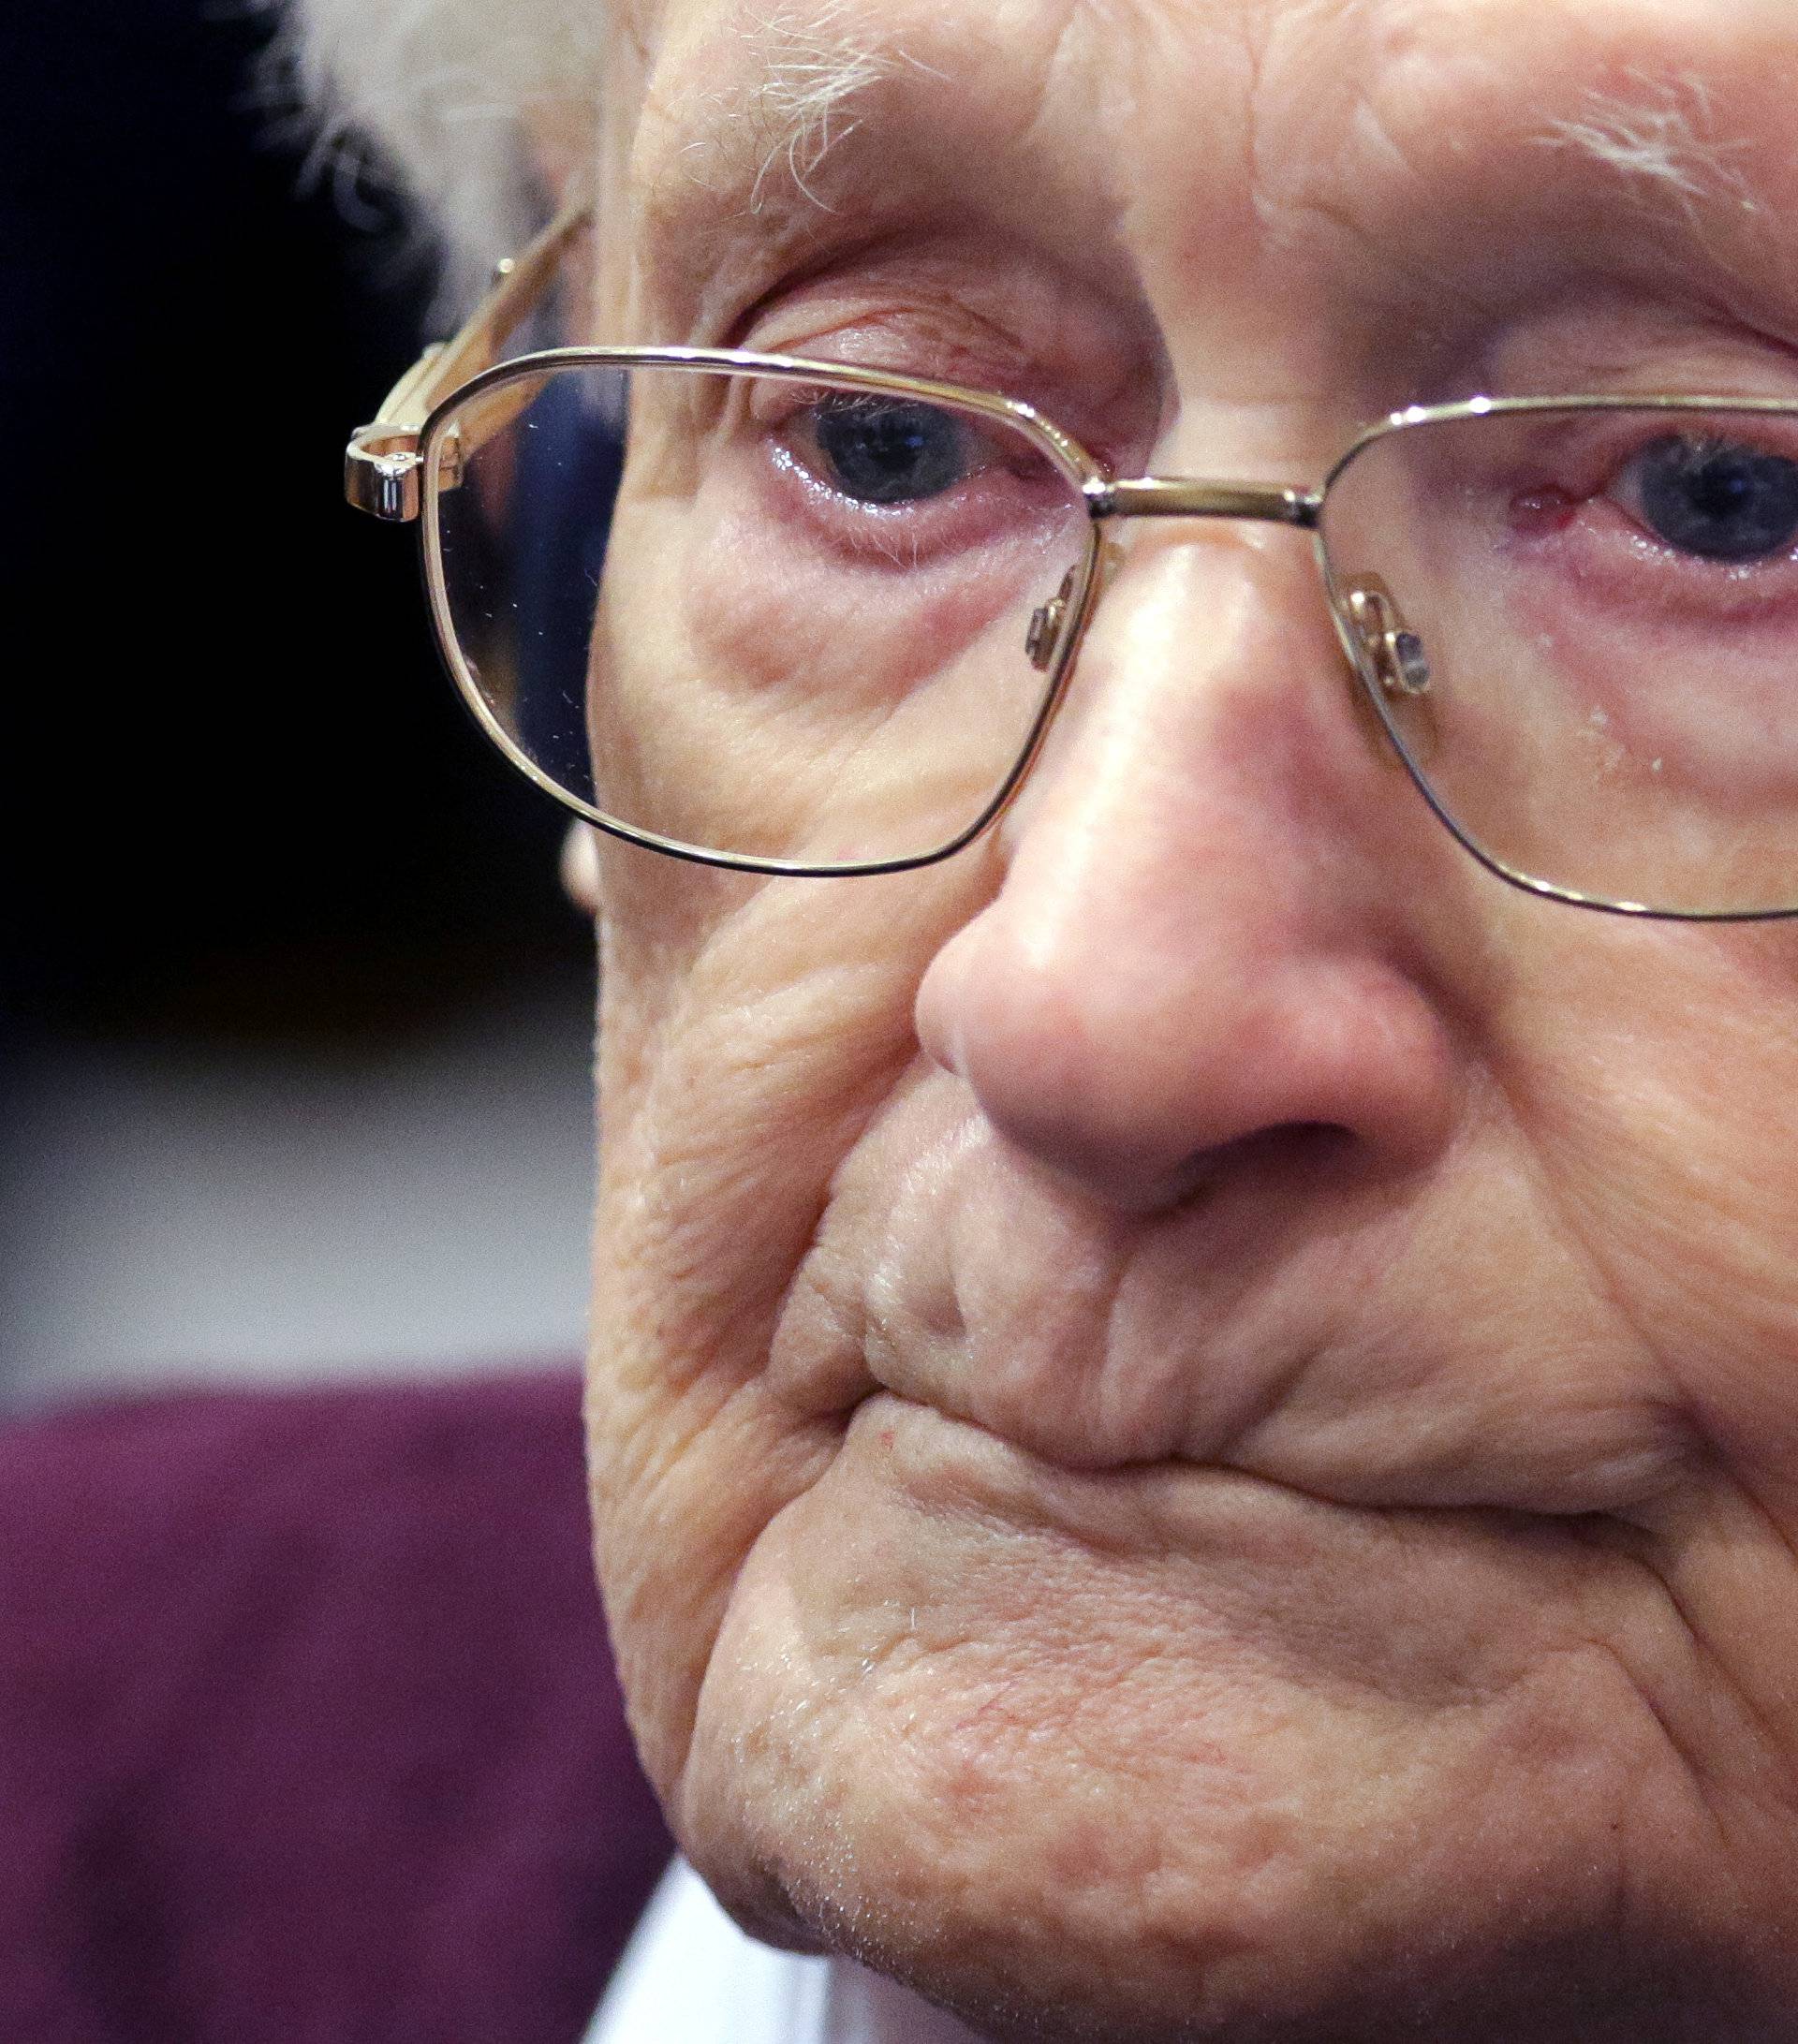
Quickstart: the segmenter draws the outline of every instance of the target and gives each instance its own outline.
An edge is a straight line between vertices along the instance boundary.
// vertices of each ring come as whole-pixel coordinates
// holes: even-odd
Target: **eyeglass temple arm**
[[[418,518],[420,504],[419,438],[426,419],[446,395],[497,360],[507,338],[545,297],[569,243],[591,220],[591,204],[583,199],[568,205],[520,254],[498,264],[492,287],[450,340],[430,346],[388,393],[373,422],[354,430],[345,455],[345,493],[350,505],[386,522],[408,522]]]

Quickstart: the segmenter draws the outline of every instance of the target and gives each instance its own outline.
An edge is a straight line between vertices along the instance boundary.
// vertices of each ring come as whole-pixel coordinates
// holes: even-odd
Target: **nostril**
[[[1303,1173],[1314,1177],[1364,1169],[1369,1146],[1346,1125],[1327,1121],[1297,1121],[1244,1134],[1208,1153],[1206,1168],[1234,1171],[1259,1170],[1273,1174]]]
[[[1344,1125],[1324,1122],[1297,1122],[1248,1133],[1213,1146],[1167,1155],[1157,1172],[1146,1169],[1149,1158],[1125,1159],[1068,1149],[1057,1154],[1039,1145],[1031,1154],[1056,1177],[1120,1212],[1166,1213],[1204,1205],[1230,1189],[1233,1210],[1248,1217],[1243,1251],[1251,1254],[1253,1240],[1277,1225],[1275,1217],[1293,1213],[1295,1198],[1303,1205],[1366,1180],[1380,1169],[1379,1153]]]

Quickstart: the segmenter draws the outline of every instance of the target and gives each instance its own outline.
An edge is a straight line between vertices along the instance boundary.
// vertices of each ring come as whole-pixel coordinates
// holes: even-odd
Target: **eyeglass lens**
[[[694,850],[826,869],[922,858],[960,839],[986,816],[1032,743],[1091,540],[1080,491],[1020,425],[951,403],[739,372],[580,365],[520,373],[469,397],[434,438],[426,501],[453,665],[489,728],[553,787],[608,820]],[[1511,875],[1599,900],[1684,913],[1766,913],[1798,904],[1798,419],[1764,409],[1564,406],[1425,420],[1376,436],[1334,478],[1320,528],[1332,596],[1380,718],[1427,794],[1466,842]]]
[[[531,373],[478,391],[435,436],[426,499],[456,663],[489,726],[558,789],[617,823],[694,849],[831,868],[924,857],[979,824],[1026,750],[1045,702],[1055,600],[1086,559],[1091,526],[1080,493],[1029,435],[1002,420],[953,405],[742,373],[582,365]]]
[[[1603,901],[1687,913],[1775,912],[1798,903],[1798,419],[1776,413],[1644,406],[1503,411],[1401,428],[1374,440],[1341,472],[1326,496],[1321,533],[1339,607],[1371,583],[1389,599],[1397,659],[1363,641],[1363,668],[1380,713],[1416,774],[1465,838],[1513,873]]]

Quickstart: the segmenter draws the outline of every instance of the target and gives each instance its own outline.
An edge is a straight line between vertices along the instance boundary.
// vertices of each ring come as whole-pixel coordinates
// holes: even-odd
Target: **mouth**
[[[1393,1216],[1375,1195],[1283,1215],[1268,1185],[1236,1184],[1169,1214],[1135,1219],[1102,1213],[1027,1171],[936,1086],[923,1086],[847,1165],[782,1310],[767,1361],[768,1389],[797,1418],[840,1425],[885,1392],[1015,1448],[1039,1470],[1169,1485],[1228,1470],[1362,1508],[1482,1508],[1565,1517],[1646,1510],[1690,1478],[1702,1447],[1661,1367],[1525,1205],[1511,1213],[1516,1174],[1463,1172],[1473,1203]]]
[[[1452,1523],[1476,1525],[1511,1540],[1538,1537],[1589,1547],[1598,1514],[1547,1513],[1481,1502],[1422,1505],[1380,1497],[1344,1496],[1251,1469],[1175,1456],[1106,1463],[1056,1458],[938,1406],[877,1388],[860,1400],[847,1422],[842,1453],[877,1469],[919,1507],[951,1519],[965,1513],[988,1523],[1047,1531],[1103,1545],[1140,1544],[1145,1551],[1198,1551],[1228,1533],[1231,1553],[1240,1553],[1239,1535],[1252,1522],[1279,1520],[1282,1546],[1295,1529],[1309,1528],[1326,1542],[1335,1561],[1344,1527],[1383,1522],[1439,1532]]]
[[[1426,1324],[1318,1332],[1305,1325],[1309,1305],[1281,1298],[1221,1318],[1196,1302],[1159,1301],[1152,1331],[1131,1325],[1127,1299],[1099,1315],[1068,1297],[1051,1265],[1039,1310],[1025,1304],[1022,1278],[1007,1311],[975,1320],[938,1296],[927,1308],[873,1310],[861,1292],[835,1305],[818,1289],[786,1321],[770,1359],[770,1388],[805,1420],[865,1427],[878,1412],[923,1414],[1028,1470],[1030,1479],[1102,1480],[1109,1497],[1127,1484],[1168,1504],[1185,1489],[1234,1478],[1363,1510],[1483,1510],[1559,1520],[1644,1512],[1690,1479],[1696,1450],[1686,1417],[1641,1390],[1627,1350],[1565,1369],[1566,1340],[1487,1349]]]
[[[1054,1464],[980,1426],[883,1390],[856,1407],[830,1472],[804,1510],[836,1557],[824,1570],[847,1569],[864,1597],[879,1580],[882,1610],[906,1605],[913,1629],[972,1626],[981,1638],[1068,1628],[1069,1646],[1120,1627],[1157,1652],[1206,1663],[1210,1639],[1220,1669],[1247,1660],[1304,1684],[1321,1682],[1358,1693],[1460,1702],[1488,1681],[1502,1686],[1514,1643],[1566,1625],[1629,1564],[1609,1521],[1481,1507],[1422,1509],[1348,1503],[1245,1471],[1172,1461],[1094,1471]]]

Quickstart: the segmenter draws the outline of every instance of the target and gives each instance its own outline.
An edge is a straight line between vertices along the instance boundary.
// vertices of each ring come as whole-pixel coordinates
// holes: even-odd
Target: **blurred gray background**
[[[0,36],[16,97],[0,147],[0,402],[8,711],[0,777],[0,1405],[185,1381],[501,1369],[577,1356],[582,1340],[586,1211],[593,1161],[587,1095],[590,934],[555,888],[560,819],[473,731],[435,663],[420,598],[412,535],[355,517],[339,496],[342,442],[417,350],[432,272],[372,171],[305,179],[305,140],[258,74],[268,17],[205,0],[76,0],[57,10],[13,10]]]

